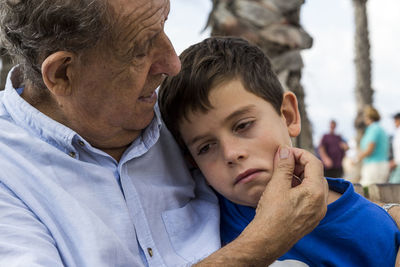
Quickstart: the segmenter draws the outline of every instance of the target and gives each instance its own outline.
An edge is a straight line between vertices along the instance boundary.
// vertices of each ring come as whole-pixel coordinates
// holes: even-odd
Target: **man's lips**
[[[253,179],[258,173],[262,171],[261,169],[249,169],[244,172],[238,175],[235,180],[235,184],[240,183],[245,183]]]
[[[148,95],[142,96],[141,96],[137,99],[144,102],[153,102],[157,99],[157,95],[155,91],[152,92],[152,93]]]

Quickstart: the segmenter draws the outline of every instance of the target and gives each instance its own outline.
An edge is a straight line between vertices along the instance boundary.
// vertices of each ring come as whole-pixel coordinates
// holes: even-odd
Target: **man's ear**
[[[71,94],[71,69],[72,63],[76,58],[75,54],[69,52],[63,51],[59,51],[52,54],[46,58],[42,64],[42,77],[45,84],[48,89],[55,95],[62,96],[66,96]]]
[[[301,120],[299,111],[298,106],[297,98],[294,93],[290,92],[285,92],[283,96],[283,99],[281,107],[281,113],[285,119],[288,130],[290,137],[296,137],[300,134],[301,128]]]

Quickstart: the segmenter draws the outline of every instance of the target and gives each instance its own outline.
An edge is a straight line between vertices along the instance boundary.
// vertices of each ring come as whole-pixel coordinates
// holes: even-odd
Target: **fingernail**
[[[286,147],[281,147],[280,150],[280,159],[284,159],[288,158],[289,154],[289,149]]]

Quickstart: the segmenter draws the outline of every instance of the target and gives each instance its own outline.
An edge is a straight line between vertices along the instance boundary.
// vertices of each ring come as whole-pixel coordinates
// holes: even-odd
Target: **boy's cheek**
[[[204,163],[200,163],[200,161],[198,166],[200,170],[206,179],[209,185],[210,185],[215,188],[214,189],[218,190],[218,184],[221,182],[223,175],[218,171],[222,169],[220,168],[216,168],[214,164],[210,162]]]
[[[185,152],[184,155],[185,160],[193,167],[195,168],[199,168],[198,164],[197,163],[194,159],[192,155],[188,152]]]
[[[199,167],[200,170],[203,174],[208,182],[208,183],[213,184],[214,178],[215,175],[219,175],[216,173],[212,174],[213,172],[213,168],[209,166],[200,164]]]

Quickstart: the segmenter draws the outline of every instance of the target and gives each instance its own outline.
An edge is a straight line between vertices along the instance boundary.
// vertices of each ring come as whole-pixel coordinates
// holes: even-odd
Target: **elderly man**
[[[322,169],[319,162],[301,162],[307,175],[299,187],[290,188],[292,163],[282,155],[271,181],[278,183],[273,192],[267,188],[260,202],[255,219],[235,241],[220,250],[218,205],[215,197],[199,175],[192,177],[176,144],[160,120],[157,108],[155,90],[165,75],[174,75],[180,71],[180,62],[163,28],[169,12],[169,0],[0,0],[1,36],[3,44],[20,64],[9,73],[6,89],[0,95],[0,266],[182,266],[196,263],[200,265],[265,266],[282,254],[300,238],[315,227],[326,211],[327,187],[322,178]]]

